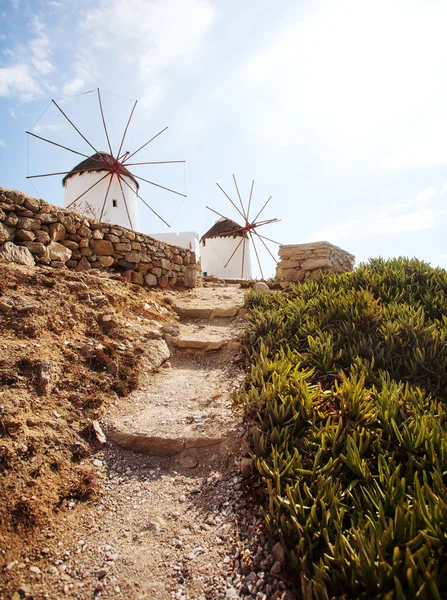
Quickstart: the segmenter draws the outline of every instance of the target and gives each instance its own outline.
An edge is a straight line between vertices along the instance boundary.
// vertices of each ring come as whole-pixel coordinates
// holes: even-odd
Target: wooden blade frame
[[[124,142],[137,104],[136,100],[133,106],[124,131],[117,154],[114,155],[111,144],[104,112],[100,90],[97,87],[97,94],[99,107],[105,135],[112,160],[103,158],[100,153],[62,109],[56,101],[52,99],[53,103],[66,120],[95,153],[101,156],[95,160],[98,164],[97,168],[80,169],[75,171],[79,173],[87,171],[107,171],[105,175],[97,181],[70,203],[67,208],[73,205],[107,177],[111,176],[101,209],[100,219],[102,219],[113,178],[116,174],[119,183],[131,229],[133,228],[127,203],[122,184],[124,182],[135,193],[133,189],[123,177],[123,170],[128,167],[146,165],[176,164],[186,162],[182,160],[151,161],[132,163],[128,161],[166,131],[168,127],[163,129],[132,153],[128,152],[121,154]],[[28,135],[67,151],[92,160],[93,157],[48,139],[42,137],[27,130]],[[137,175],[132,174],[133,179],[137,179],[163,190],[183,197],[187,195]],[[74,171],[66,172],[56,172],[27,176],[27,179],[50,177],[69,174]],[[170,226],[137,192],[137,196],[165,225]]]

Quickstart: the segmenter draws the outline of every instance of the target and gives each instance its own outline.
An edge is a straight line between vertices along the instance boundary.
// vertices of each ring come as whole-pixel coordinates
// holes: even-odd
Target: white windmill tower
[[[251,255],[251,245],[255,253],[262,280],[264,276],[256,241],[261,243],[270,255],[276,265],[277,261],[266,242],[280,245],[279,243],[259,233],[258,228],[278,222],[277,218],[258,220],[261,214],[269,203],[272,197],[271,195],[259,211],[254,219],[250,219],[250,214],[254,185],[254,179],[251,186],[247,207],[243,202],[235,176],[233,175],[234,182],[241,209],[237,206],[221,186],[216,184],[239,214],[245,225],[241,225],[208,206],[206,208],[221,217],[201,238],[201,251],[202,271],[208,275],[216,276],[225,279],[248,279],[252,278]]]
[[[185,163],[185,160],[176,160],[133,162],[140,160],[132,158],[168,129],[164,128],[134,151],[123,151],[124,143],[137,103],[135,101],[122,136],[119,148],[116,152],[113,151],[103,109],[100,90],[96,89],[103,127],[109,151],[98,150],[87,138],[54,100],[52,102],[63,116],[94,153],[89,155],[31,132],[27,131],[28,135],[80,156],[84,159],[69,171],[27,176],[28,179],[63,175],[64,197],[64,207],[74,209],[100,221],[105,221],[139,231],[140,227],[138,200],[142,201],[166,226],[171,227],[142,197],[141,187],[144,183],[186,198],[185,194],[166,187],[137,174],[139,166]],[[93,93],[88,91],[83,95]]]

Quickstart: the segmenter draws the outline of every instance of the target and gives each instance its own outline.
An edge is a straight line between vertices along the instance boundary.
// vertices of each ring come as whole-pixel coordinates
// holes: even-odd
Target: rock
[[[198,275],[196,267],[195,266],[191,268],[187,268],[185,275],[184,283],[185,287],[189,287],[191,288],[196,287]]]
[[[132,251],[125,254],[124,258],[127,262],[132,263],[138,264],[140,262],[141,258],[140,253],[139,253],[135,251],[132,252]]]
[[[75,268],[75,271],[86,271],[91,269],[91,266],[89,262],[84,255],[80,260]]]
[[[29,231],[21,229],[18,229],[16,232],[15,241],[33,241],[36,239],[36,235],[33,231]]]
[[[49,360],[41,360],[37,367],[36,378],[36,388],[39,395],[41,396],[50,394],[55,384],[55,369],[53,361]]]
[[[47,247],[47,256],[52,260],[59,261],[65,264],[72,256],[72,250],[61,244],[59,242],[53,241]]]
[[[93,465],[96,467],[101,467],[103,466],[103,462],[102,461],[98,459],[94,459],[93,461]]]
[[[198,459],[194,456],[182,456],[177,459],[177,461],[183,468],[192,469],[190,468],[195,468],[198,464]]]
[[[93,420],[95,421],[92,421],[92,428],[95,435],[96,440],[100,445],[104,445],[108,442],[106,436],[97,420]]]
[[[281,572],[282,566],[280,562],[276,560],[271,568],[271,572],[274,574],[278,574]]]
[[[34,219],[26,217],[19,217],[17,223],[17,228],[27,230],[39,230],[41,227],[41,221],[37,219]]]
[[[93,252],[97,255],[109,256],[113,256],[114,250],[112,243],[106,240],[100,240],[92,239],[91,244],[91,248]]]
[[[7,299],[1,299],[0,297],[0,312],[6,315],[10,312],[14,305],[14,304],[11,300]]]
[[[114,258],[111,256],[99,256],[99,260],[103,266],[107,268],[108,267],[112,266],[114,262]]]
[[[252,459],[247,457],[243,457],[240,462],[240,470],[242,474],[242,475],[247,476],[251,474],[253,470],[253,461]]]
[[[0,248],[0,260],[11,262],[24,265],[30,267],[34,267],[35,263],[33,256],[27,247],[17,246],[11,242],[5,242]]]
[[[95,577],[100,580],[104,578],[107,574],[109,569],[103,568],[95,572]]]
[[[165,275],[163,275],[157,280],[159,287],[163,288],[167,287],[169,282],[169,278]]]
[[[254,287],[254,288],[258,290],[263,292],[268,293],[270,292],[270,289],[267,284],[261,281],[257,281]]]
[[[35,566],[31,566],[29,569],[30,572],[37,575],[41,575],[42,572],[41,571],[39,567]]]
[[[40,220],[42,224],[48,225],[49,224],[56,223],[58,218],[54,215],[50,213],[39,213],[41,214],[37,215],[38,219]]]
[[[273,547],[271,551],[272,556],[273,556],[275,562],[279,562],[282,566],[285,562],[285,552],[283,547],[281,543],[277,542]]]
[[[57,222],[55,223],[51,223],[49,226],[49,234],[52,241],[59,241],[64,239],[66,235],[66,229],[64,225],[61,223]]]
[[[145,282],[148,286],[153,287],[157,285],[157,277],[153,274],[150,273],[146,275],[144,279]]]
[[[1,222],[0,223],[0,243],[11,241],[14,239],[15,234],[15,230],[5,225]]]
[[[31,253],[36,255],[40,257],[45,257],[46,255],[46,251],[47,247],[43,244],[39,242],[21,242],[20,245],[25,247],[28,248]]]
[[[41,231],[37,231],[35,235],[36,241],[37,241],[43,244],[47,244],[50,242],[50,238],[49,234],[44,231],[40,230]]]
[[[311,271],[319,268],[328,267],[332,267],[332,260],[325,258],[313,258],[305,261],[301,264],[301,269]]]

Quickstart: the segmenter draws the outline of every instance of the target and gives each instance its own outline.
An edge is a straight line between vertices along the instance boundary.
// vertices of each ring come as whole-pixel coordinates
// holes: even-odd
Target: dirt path
[[[256,511],[242,471],[250,465],[240,458],[245,431],[240,418],[231,411],[230,395],[243,379],[238,340],[244,327],[243,290],[233,286],[219,289],[205,288],[172,299],[180,316],[179,325],[166,327],[165,336],[171,347],[171,357],[158,374],[147,378],[145,385],[118,404],[102,423],[111,442],[92,458],[100,483],[100,500],[84,507],[73,504],[66,517],[48,535],[48,547],[42,549],[42,559],[11,567],[24,569],[31,578],[15,598],[100,598],[203,600],[250,598],[261,600],[290,597],[280,575],[281,549],[273,546],[264,535],[260,516]]]

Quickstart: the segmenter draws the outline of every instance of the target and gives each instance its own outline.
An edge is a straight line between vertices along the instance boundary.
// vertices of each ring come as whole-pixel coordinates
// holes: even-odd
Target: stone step
[[[212,308],[213,307],[202,307],[188,306],[174,305],[174,308],[181,319],[203,319],[226,318],[236,317],[246,313],[246,309],[241,306],[236,305]]]
[[[153,455],[168,456],[180,455],[185,456],[194,456],[201,460],[211,456],[223,456],[238,440],[240,435],[237,431],[238,423],[231,410],[230,393],[228,376],[217,358],[205,359],[194,355],[187,360],[180,357],[172,359],[176,367],[156,374],[149,389],[134,392],[129,399],[131,406],[123,407],[123,414],[103,424],[107,437],[120,446],[134,451]]]
[[[235,317],[244,313],[244,291],[238,285],[234,285],[223,288],[218,288],[210,290],[209,288],[197,288],[189,292],[182,295],[177,294],[173,299],[173,306],[179,316],[183,319],[207,319]]]
[[[217,350],[224,348],[231,349],[236,349],[240,347],[240,343],[238,339],[241,325],[234,321],[223,320],[218,322],[193,321],[180,323],[179,330],[179,335],[175,338],[174,342],[177,348],[208,351]]]

